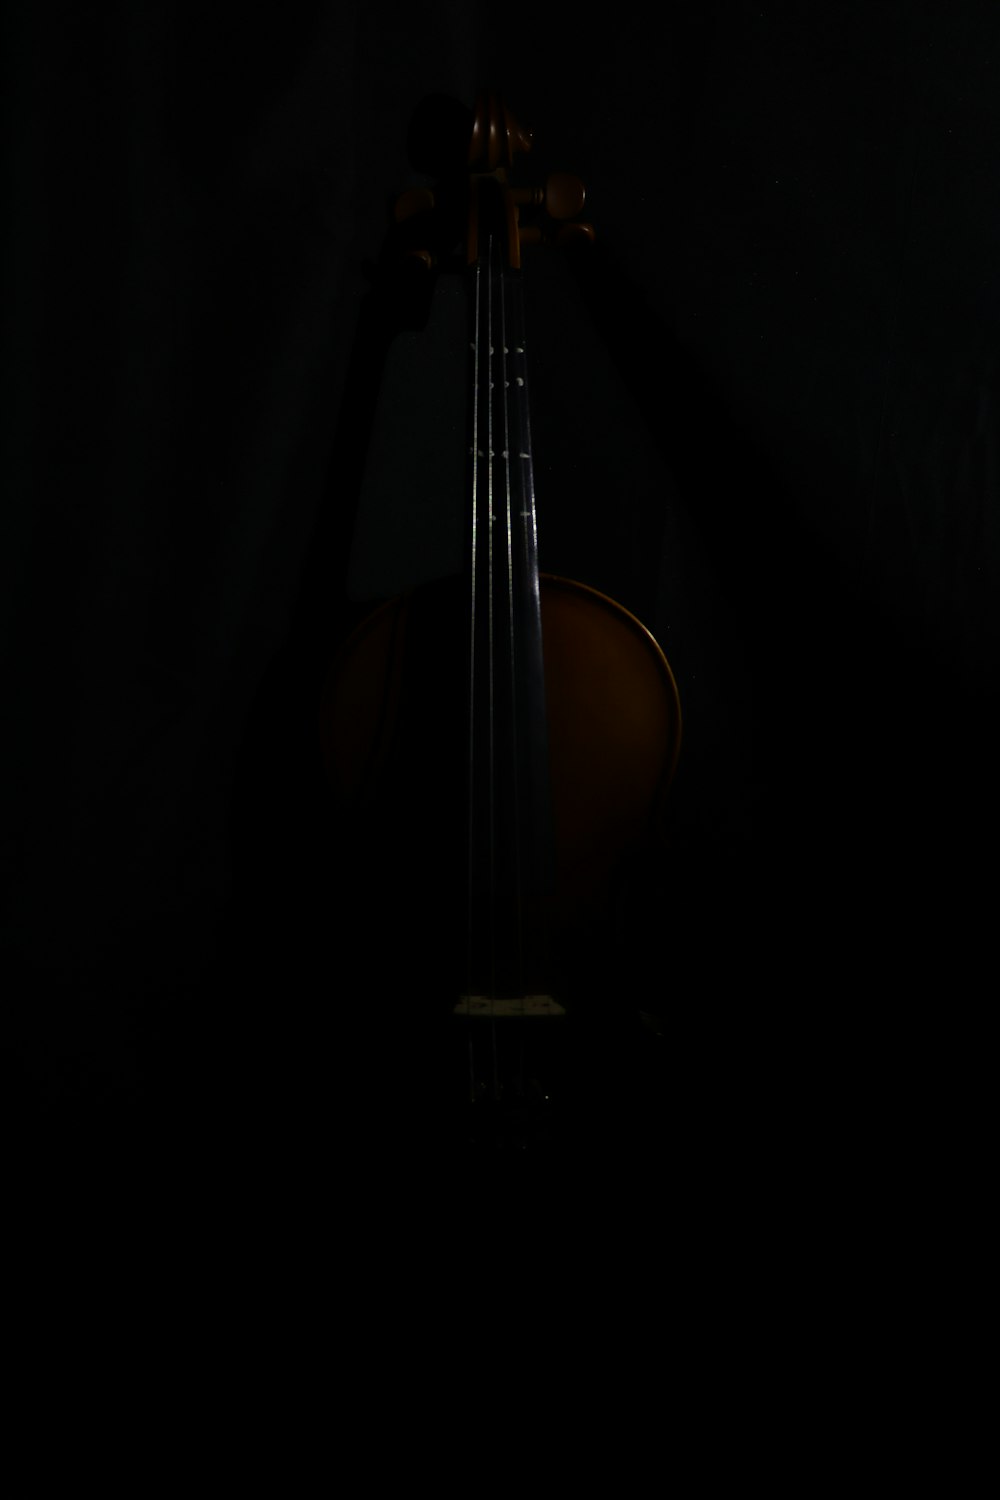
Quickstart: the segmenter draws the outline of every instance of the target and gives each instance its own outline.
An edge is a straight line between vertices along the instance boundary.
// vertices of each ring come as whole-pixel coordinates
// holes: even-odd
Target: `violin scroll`
[[[464,263],[472,266],[478,257],[482,221],[488,214],[494,231],[499,230],[506,262],[511,269],[520,269],[522,246],[594,240],[593,226],[578,219],[586,200],[586,188],[579,177],[563,171],[548,172],[541,185],[515,186],[511,179],[518,157],[532,149],[533,133],[518,122],[498,94],[484,91],[476,102],[468,150],[468,176],[458,192],[455,182],[408,189],[396,199],[393,214],[397,227],[399,252],[429,269],[437,267],[459,240],[464,240]],[[465,203],[464,214],[456,216],[456,206],[460,195]]]
[[[532,132],[518,123],[497,93],[489,91],[480,94],[476,102],[472,131],[469,144],[468,163],[471,169],[492,173],[499,169],[510,169],[513,165],[516,153],[530,151],[533,143]]]
[[[547,242],[566,243],[576,239],[591,241],[594,237],[593,226],[574,221],[585,205],[586,190],[580,178],[565,172],[549,172],[541,187],[515,187],[509,179],[517,154],[531,150],[533,142],[532,132],[519,124],[496,93],[482,93],[477,101],[469,153],[474,185],[493,180],[502,192],[506,258],[511,269],[520,269],[520,247]],[[480,194],[471,193],[467,264],[473,264],[478,254],[478,217]],[[522,225],[521,210],[541,209],[544,217]]]

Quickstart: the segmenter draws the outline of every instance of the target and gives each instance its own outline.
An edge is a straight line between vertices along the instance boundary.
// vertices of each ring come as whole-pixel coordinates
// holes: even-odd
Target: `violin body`
[[[677,686],[667,659],[648,629],[622,605],[583,583],[542,573],[540,593],[555,872],[546,900],[545,922],[566,940],[605,911],[616,878],[630,857],[656,836],[679,753],[681,712]],[[394,848],[405,843],[407,880],[440,879],[435,865],[443,849],[452,847],[455,873],[463,871],[465,753],[463,596],[452,582],[387,601],[361,622],[335,657],[322,699],[321,730],[325,761],[342,827],[349,828],[355,849],[366,846],[389,882]]]

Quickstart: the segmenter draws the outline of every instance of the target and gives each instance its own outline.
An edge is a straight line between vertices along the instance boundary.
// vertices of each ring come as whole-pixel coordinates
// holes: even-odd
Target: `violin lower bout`
[[[346,841],[364,889],[392,918],[409,913],[410,948],[437,947],[452,929],[458,949],[466,900],[469,739],[468,700],[467,600],[457,579],[382,604],[354,630],[332,665],[321,704],[322,745],[341,835]],[[547,724],[517,726],[520,734],[543,730],[548,736],[554,878],[543,912],[526,914],[554,934],[578,931],[601,915],[622,865],[657,833],[679,754],[682,716],[675,679],[664,654],[646,627],[615,601],[582,583],[542,574],[540,592]]]

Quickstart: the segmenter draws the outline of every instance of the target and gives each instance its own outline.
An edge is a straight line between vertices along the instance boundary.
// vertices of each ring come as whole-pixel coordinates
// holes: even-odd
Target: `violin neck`
[[[474,270],[472,339],[472,423],[469,545],[473,591],[482,583],[510,598],[514,625],[523,637],[522,648],[540,652],[539,571],[521,272],[490,266],[488,252]]]
[[[544,940],[539,917],[552,882],[552,838],[538,556],[521,274],[503,266],[491,235],[484,237],[478,262],[471,272],[471,448],[468,542],[470,624],[469,639],[469,993],[499,998],[529,994],[546,987]]]

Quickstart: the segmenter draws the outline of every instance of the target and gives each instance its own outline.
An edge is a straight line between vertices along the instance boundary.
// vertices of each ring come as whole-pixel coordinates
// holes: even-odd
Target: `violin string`
[[[494,247],[490,235],[485,256],[477,260],[474,277],[473,379],[470,565],[467,906],[467,960],[466,993],[471,999],[483,978],[492,1004],[496,993],[496,910],[495,678],[494,625],[495,605],[493,542],[494,469],[494,421],[492,396],[494,365]],[[485,893],[482,882],[482,810],[479,778],[485,775],[487,784],[486,863],[489,867]],[[485,691],[489,742],[477,761],[477,726],[480,715],[477,693]],[[471,1009],[468,1024],[468,1052],[471,1098],[477,1093],[477,1073]],[[493,1095],[497,1095],[499,1079],[494,1010],[490,1010]],[[486,660],[478,659],[485,612]],[[483,897],[487,898],[485,934],[481,932]],[[479,682],[477,667],[486,671],[485,685]],[[486,949],[477,952],[477,932]],[[481,483],[481,466],[485,460],[485,485]],[[488,975],[480,975],[484,958]],[[479,597],[482,587],[486,592],[485,602]]]
[[[507,276],[500,275],[500,385],[503,405],[506,524],[506,549],[508,620],[508,654],[510,677],[511,726],[512,821],[514,850],[512,878],[514,882],[513,903],[515,927],[516,976],[521,992],[525,991],[523,925],[521,792],[519,774],[518,690],[517,686],[518,656],[515,635],[515,571],[514,562],[515,502],[520,500],[513,492],[512,476],[514,472],[516,436],[511,411],[509,369],[509,322],[507,308]],[[524,510],[519,502],[517,509]]]
[[[496,1010],[500,940],[504,940],[504,983],[512,979],[522,995],[527,993],[523,920],[524,813],[518,738],[520,650],[517,628],[520,590],[531,589],[531,578],[520,573],[534,564],[534,503],[526,413],[518,403],[523,377],[517,374],[524,351],[518,288],[506,274],[492,234],[474,269],[471,477],[468,793],[467,996],[481,991],[484,979],[488,990],[490,1025],[481,1061],[492,1076],[492,1097],[499,1098],[500,1068]],[[499,693],[510,706],[510,739],[501,750],[497,742]],[[468,1054],[471,1097],[475,1097],[478,1081],[470,1012]],[[497,842],[501,832],[510,842],[501,867]],[[506,547],[502,548],[494,534],[501,519],[505,523]],[[477,730],[485,711],[488,744]],[[514,930],[500,934],[501,898],[504,928],[510,919]],[[512,882],[509,890],[499,890],[500,880]],[[502,456],[503,474],[494,464]],[[504,514],[495,513],[502,498]],[[500,809],[501,777],[504,802]]]
[[[473,359],[471,443],[469,630],[468,737],[468,833],[466,899],[467,903],[466,964],[466,998],[469,1005],[473,991],[475,816],[475,726],[478,532],[480,415],[479,402],[480,380],[480,346],[481,269],[477,262],[474,275],[473,329],[472,350]],[[475,1061],[473,1045],[473,1030],[470,1017],[467,1029],[470,1100],[475,1098]]]
[[[495,1015],[497,938],[496,923],[497,876],[496,861],[496,817],[495,614],[496,602],[494,582],[494,405],[492,396],[496,337],[494,325],[494,269],[495,259],[494,236],[488,235],[487,312],[487,509],[488,647],[489,721],[489,799],[489,960],[491,1015],[491,1051],[493,1074],[493,1098],[499,1096],[499,1068]]]

